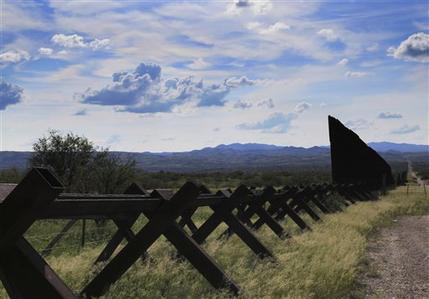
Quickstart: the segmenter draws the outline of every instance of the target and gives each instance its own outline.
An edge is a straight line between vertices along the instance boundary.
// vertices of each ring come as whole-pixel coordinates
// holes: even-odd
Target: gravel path
[[[366,294],[365,298],[429,298],[429,215],[424,216],[411,216],[399,218],[392,227],[382,229],[378,236],[371,241],[368,248],[369,270],[362,279],[362,283],[366,286]]]

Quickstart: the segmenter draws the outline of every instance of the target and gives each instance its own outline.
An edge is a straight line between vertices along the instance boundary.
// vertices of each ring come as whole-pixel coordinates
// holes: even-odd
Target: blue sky
[[[0,82],[1,150],[30,150],[33,142],[52,128],[84,135],[99,145],[115,150],[136,151],[181,151],[234,142],[253,142],[286,145],[308,146],[328,144],[327,115],[334,115],[355,131],[366,141],[386,141],[428,144],[428,118],[429,6],[427,1],[310,1],[251,1],[116,1],[37,1],[1,0]]]

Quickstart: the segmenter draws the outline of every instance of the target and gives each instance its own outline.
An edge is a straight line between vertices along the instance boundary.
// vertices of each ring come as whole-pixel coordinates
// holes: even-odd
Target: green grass
[[[215,236],[226,227],[218,229],[209,239],[204,247],[236,282],[242,287],[241,297],[260,298],[352,298],[361,296],[355,285],[359,272],[365,270],[365,253],[368,237],[379,227],[390,224],[397,215],[410,215],[423,214],[429,212],[429,199],[425,197],[422,189],[414,185],[407,196],[405,187],[400,187],[377,201],[359,203],[346,208],[344,212],[328,215],[319,223],[311,223],[313,231],[302,233],[290,223],[284,223],[286,228],[291,228],[292,238],[282,241],[265,227],[256,233],[261,240],[277,256],[278,262],[259,261],[241,241],[235,236],[226,241],[218,241]],[[111,288],[105,298],[228,298],[228,293],[214,290],[197,271],[186,262],[180,262],[173,258],[175,251],[167,241],[159,240],[149,250],[151,258],[143,262],[139,261]],[[80,252],[76,244],[79,239],[79,225],[74,233],[59,246],[63,248],[47,258],[49,263],[72,288],[78,292],[82,287],[97,271],[92,264],[103,246],[96,241]],[[60,229],[61,222],[53,224],[39,223],[28,233],[28,238],[38,247],[43,247],[41,243],[36,243],[37,235],[45,235]],[[204,210],[194,218],[196,222],[201,222],[210,211]],[[114,228],[109,226],[103,230],[105,234]],[[75,249],[68,248],[73,240]],[[0,291],[0,296],[5,297],[4,291]],[[93,233],[95,240],[98,234]]]

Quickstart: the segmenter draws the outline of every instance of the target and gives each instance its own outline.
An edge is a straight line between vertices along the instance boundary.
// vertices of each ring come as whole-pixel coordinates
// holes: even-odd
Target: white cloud
[[[34,94],[43,89],[50,92],[58,91],[56,96],[49,98],[50,103],[57,106],[56,101],[65,101],[73,107],[64,113],[70,115],[79,109],[72,100],[73,92],[82,91],[89,86],[100,92],[109,82],[108,77],[118,70],[132,70],[142,59],[167,66],[162,69],[164,79],[173,78],[185,79],[189,74],[204,79],[204,87],[208,88],[210,84],[223,85],[224,79],[234,75],[239,76],[246,75],[250,78],[268,78],[279,83],[231,91],[231,99],[243,99],[252,104],[254,108],[242,111],[230,109],[233,103],[213,109],[198,109],[193,117],[176,116],[173,112],[154,115],[160,120],[157,125],[149,125],[146,121],[148,116],[115,113],[111,106],[92,106],[90,119],[112,124],[106,132],[118,129],[117,123],[129,122],[133,125],[126,127],[139,137],[137,127],[144,127],[156,134],[168,127],[174,133],[193,127],[209,132],[216,127],[222,127],[222,138],[258,140],[277,142],[272,136],[254,131],[241,131],[239,135],[233,128],[240,123],[261,121],[274,111],[291,113],[300,99],[312,99],[313,108],[318,108],[318,103],[329,98],[329,109],[310,109],[311,116],[299,123],[299,137],[288,134],[282,139],[284,144],[322,144],[326,142],[324,126],[319,125],[327,121],[319,114],[339,112],[346,119],[375,117],[387,107],[393,112],[401,112],[421,126],[422,130],[414,134],[407,135],[406,142],[417,140],[419,136],[424,134],[425,123],[421,116],[415,116],[412,111],[426,111],[422,105],[407,109],[408,103],[407,97],[398,106],[390,106],[391,96],[384,96],[384,83],[380,90],[381,97],[362,105],[354,96],[360,85],[352,84],[346,92],[347,105],[344,105],[344,96],[317,93],[318,82],[330,82],[341,85],[346,71],[362,71],[371,73],[370,69],[358,68],[354,69],[349,65],[374,59],[373,53],[366,52],[367,47],[378,41],[381,51],[385,51],[387,47],[382,47],[387,41],[395,40],[401,31],[391,31],[386,27],[370,32],[358,29],[344,19],[324,20],[318,19],[314,9],[307,9],[311,4],[324,5],[319,1],[293,1],[288,4],[273,1],[273,9],[265,16],[254,14],[252,6],[244,7],[238,17],[229,17],[223,14],[227,2],[209,2],[193,1],[181,4],[162,2],[152,10],[134,9],[110,9],[94,4],[97,14],[90,17],[85,5],[78,0],[72,9],[54,10],[53,18],[41,16],[40,21],[46,22],[44,29],[56,30],[47,39],[56,33],[81,35],[86,43],[97,37],[101,40],[105,37],[110,38],[115,49],[114,55],[94,56],[90,48],[63,48],[28,35],[27,41],[18,34],[12,45],[6,45],[3,51],[11,49],[33,49],[36,55],[39,47],[53,48],[55,58],[60,50],[68,52],[67,61],[86,65],[77,74],[61,72],[61,85],[51,81],[43,82],[43,76],[58,74],[58,69],[36,75],[33,71],[27,72],[29,64],[22,65],[24,72],[13,75],[31,97],[10,112],[22,112],[31,101],[36,108],[35,113],[45,114],[45,109],[39,105],[46,102],[44,91],[36,98]],[[290,25],[293,30],[266,35],[245,30],[242,25],[256,21],[265,31],[278,21]],[[325,39],[316,34],[321,28],[332,28],[347,46],[340,49],[328,48]],[[50,114],[57,114],[58,124],[65,130],[88,130],[89,135],[92,126],[63,118],[56,107]],[[383,121],[378,119],[377,126],[385,126],[384,130],[367,130],[368,138],[382,140],[394,128],[388,127],[396,121]],[[404,68],[395,69],[395,75],[389,79],[396,92],[405,85],[409,89],[410,84],[396,84],[407,73],[418,73],[401,63]],[[392,72],[396,60],[384,56],[382,68],[377,69],[377,81],[383,84],[386,72]],[[192,148],[204,143],[204,133],[197,138],[186,145],[185,139],[178,138],[174,145],[178,148]],[[146,146],[152,150],[158,148],[156,136],[135,138],[126,136],[123,144],[132,144],[135,139],[150,140]],[[258,100],[271,97],[276,100],[276,109],[257,108]],[[335,64],[344,56],[351,60],[345,68]],[[290,53],[301,55],[312,60],[286,59]],[[24,131],[17,140],[39,135],[32,129],[31,134]],[[201,68],[200,59],[214,64],[208,69]],[[417,97],[413,94],[409,97],[424,102],[426,93]],[[345,107],[353,104],[365,106],[358,113],[355,107]],[[428,76],[420,73],[414,80],[423,81]],[[185,41],[173,38],[180,34],[190,38]],[[40,126],[55,122],[44,118]],[[405,135],[389,135],[399,141]],[[104,140],[99,133],[90,136]],[[195,68],[183,67],[184,61]],[[206,46],[192,45],[191,40]],[[165,15],[166,7],[170,9],[169,15]],[[399,46],[401,40],[390,45]],[[412,63],[411,67],[425,67]],[[147,148],[133,146],[140,151]],[[154,89],[163,85],[153,84]],[[165,118],[169,118],[170,126],[166,123]],[[357,82],[364,79],[348,79]],[[181,126],[185,122],[193,126]],[[40,82],[35,85],[36,76]],[[291,103],[289,99],[299,99]],[[305,139],[301,133],[308,134]],[[107,115],[98,113],[103,110]],[[200,80],[194,79],[195,84]]]
[[[317,34],[322,37],[329,42],[334,42],[338,40],[339,38],[339,37],[335,32],[333,29],[326,28],[318,31]]]
[[[373,44],[367,47],[366,50],[369,52],[374,52],[378,50],[379,48],[379,44],[377,43],[373,43]]]
[[[40,55],[42,55],[49,56],[53,54],[53,49],[49,48],[45,48],[43,46],[41,49],[40,47],[38,51]]]
[[[272,8],[273,6],[271,1],[269,0],[256,0],[252,1],[249,1],[252,5],[253,12],[258,15],[259,14],[265,14],[272,10]]]
[[[427,22],[413,22],[413,24],[418,30],[422,30],[429,31],[429,23]]]
[[[273,101],[272,98],[268,98],[270,99],[266,99],[259,102],[257,104],[258,107],[266,107],[270,109],[274,108],[275,106]]]
[[[202,58],[198,58],[191,63],[186,66],[189,68],[195,70],[200,70],[209,68],[211,65],[211,64],[207,62]]]
[[[69,54],[69,52],[65,50],[62,50],[57,53],[57,54],[61,56],[65,56]]]
[[[25,61],[30,59],[30,55],[28,52],[21,50],[9,50],[11,51],[4,52],[0,54],[0,65],[4,65],[9,64],[18,63],[22,61]]]
[[[307,110],[311,108],[312,106],[312,105],[304,101],[299,103],[295,106],[294,111],[297,113],[302,113]]]
[[[1,30],[5,32],[17,32],[28,29],[33,30],[46,30],[48,23],[42,17],[41,11],[35,7],[35,9],[26,9],[25,6],[19,5],[21,1],[1,1],[1,26],[2,26]]]
[[[239,124],[237,127],[238,129],[247,130],[259,130],[264,133],[286,133],[290,130],[292,121],[296,120],[303,112],[311,108],[312,105],[304,101],[299,103],[295,106],[294,111],[286,114],[280,112],[274,113],[270,115],[265,119],[261,121],[251,123],[251,122]],[[271,106],[270,108],[274,107],[272,99],[268,99],[267,103],[259,102],[265,105],[267,104]]]
[[[116,8],[120,8],[126,5],[126,0],[124,4],[122,1],[108,0],[102,0],[102,4],[98,1],[83,1],[79,0],[55,1],[50,0],[50,7],[54,8],[57,13],[61,13],[77,15],[82,16],[88,16],[105,12]]]
[[[277,22],[268,27],[268,32],[277,32],[285,30],[289,30],[291,27],[288,25],[282,22]]]
[[[348,64],[349,63],[349,59],[345,58],[341,59],[337,64],[337,65],[344,66]]]
[[[290,130],[291,126],[291,122],[299,116],[295,113],[290,113],[286,114],[282,113],[273,113],[263,120],[258,122],[252,123],[242,123],[237,126],[238,129],[247,130],[260,130],[266,133],[286,133]]]
[[[398,119],[402,118],[402,115],[398,113],[383,112],[378,115],[379,120],[380,119]]]
[[[388,52],[388,56],[391,56],[397,59],[401,59],[407,61],[413,61],[425,63],[429,62],[429,34],[421,32],[413,34],[403,41],[401,43],[397,48],[393,47],[390,47],[387,52]]]
[[[229,87],[249,86],[256,84],[256,81],[248,79],[246,76],[243,76],[239,77],[232,77],[225,80],[225,85]]]
[[[248,109],[252,107],[253,106],[252,103],[251,103],[244,101],[240,100],[236,102],[233,106],[233,108],[240,109]]]
[[[54,34],[56,35],[52,36],[51,40],[53,43],[66,48],[85,48],[88,46],[87,45],[84,41],[83,37],[76,34],[69,35],[59,34]]]
[[[345,77],[350,78],[361,78],[365,77],[369,75],[369,73],[365,72],[352,71],[348,71],[345,73]]]
[[[98,38],[89,41],[85,41],[84,37],[76,34],[67,35],[63,34],[55,34],[50,40],[55,44],[61,46],[65,48],[90,48],[93,50],[106,49],[110,44],[110,39],[105,39],[99,40]]]
[[[362,130],[370,128],[372,125],[372,123],[371,123],[366,120],[362,118],[360,118],[360,119],[348,121],[345,124],[345,126],[353,130]]]
[[[225,104],[225,98],[232,89],[242,86],[254,85],[254,81],[250,80],[246,77],[234,77],[226,79],[222,83],[218,84],[205,85],[202,80],[197,81],[192,77],[188,77],[181,79],[177,78],[161,79],[161,68],[159,65],[142,63],[132,72],[119,72],[112,75],[113,83],[99,90],[88,89],[82,94],[76,95],[83,103],[90,104],[110,106],[119,106],[118,111],[126,111],[136,113],[145,113],[170,112],[177,108],[189,109],[193,107],[199,107],[222,106]]]
[[[263,99],[259,101],[255,102],[256,101],[246,101],[240,100],[236,102],[233,106],[233,108],[245,109],[249,109],[253,107],[260,107],[264,108],[273,109],[275,106],[273,100],[270,98],[266,99]]]
[[[97,39],[92,40],[88,45],[91,49],[96,50],[108,48],[110,45],[110,40],[108,39],[104,39],[100,40],[96,38]]]
[[[391,133],[392,134],[407,134],[415,132],[420,130],[421,129],[419,125],[411,126],[407,125],[405,125],[397,129],[392,130]]]
[[[259,22],[251,22],[247,24],[246,23],[246,27],[248,30],[252,30],[262,27],[262,24]]]
[[[260,34],[272,34],[285,31],[290,30],[290,26],[282,22],[277,22],[273,24],[268,26],[268,27],[263,24],[259,22],[251,22],[246,25],[247,30],[255,31]]]
[[[332,57],[331,51],[325,48],[321,40],[309,38],[313,29],[314,24],[307,23],[303,25],[299,22],[290,20],[289,16],[304,15],[313,13],[318,5],[305,3],[291,6],[275,3],[275,8],[266,16],[255,16],[252,11],[253,3],[239,11],[248,11],[246,15],[232,17],[218,12],[225,8],[224,2],[199,2],[192,1],[181,5],[164,3],[155,9],[155,13],[143,10],[113,11],[100,13],[97,18],[64,13],[58,20],[58,25],[62,32],[74,32],[83,36],[106,37],[110,38],[117,54],[137,63],[140,59],[143,52],[146,59],[155,63],[166,64],[173,64],[179,60],[184,61],[199,57],[211,62],[209,58],[219,56],[228,57],[238,61],[249,60],[267,61],[278,57],[287,51],[293,51],[307,57],[311,57],[320,60],[326,60]],[[264,31],[273,30],[281,30],[275,33],[276,39],[272,38],[271,34],[262,34],[256,38],[254,34],[245,33],[238,36],[230,34],[240,32],[239,28],[252,21],[262,23]],[[281,34],[282,22],[297,30],[291,30],[286,34]],[[172,26],[169,18],[177,19]],[[186,40],[174,37],[187,36]]]

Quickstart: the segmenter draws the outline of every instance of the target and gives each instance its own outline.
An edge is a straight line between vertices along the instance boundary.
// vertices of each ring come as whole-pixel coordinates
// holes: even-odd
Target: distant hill
[[[6,169],[15,167],[16,168],[22,169],[27,168],[28,159],[31,157],[31,152],[27,152],[7,151],[0,151],[0,169]]]
[[[213,147],[208,147],[198,150],[194,150],[186,152],[169,152],[157,153],[145,152],[141,153],[127,152],[115,152],[124,157],[133,157],[137,162],[139,167],[151,172],[161,171],[184,172],[209,171],[223,171],[267,169],[277,170],[284,169],[296,169],[323,168],[330,167],[330,151],[329,146],[316,146],[308,148],[289,146],[281,146],[265,144],[251,143],[244,144],[236,143],[227,145],[223,144]],[[426,145],[404,144],[399,144],[387,142],[376,142],[368,144],[389,161],[399,161],[404,159],[402,153],[428,152],[429,147]],[[0,152],[0,169],[15,167],[23,169],[27,167],[27,160],[31,156],[31,152]]]
[[[429,152],[429,145],[422,145],[412,144],[402,143],[380,142],[372,142],[367,144],[375,150],[379,152],[395,151],[405,153]]]
[[[283,147],[271,145],[264,145],[252,144],[248,146],[244,144],[235,144],[231,145],[222,145],[211,148],[210,147],[188,152],[164,153],[121,153],[119,154],[133,157],[141,167],[147,171],[157,171],[161,170],[179,172],[210,171],[224,171],[262,169],[286,169],[292,167],[305,167],[330,163],[330,153],[328,148],[315,147],[311,148]]]

